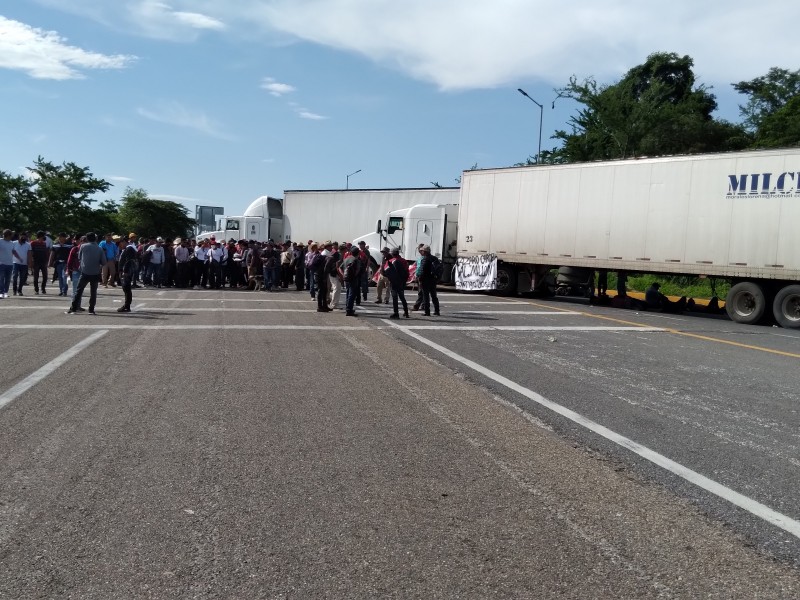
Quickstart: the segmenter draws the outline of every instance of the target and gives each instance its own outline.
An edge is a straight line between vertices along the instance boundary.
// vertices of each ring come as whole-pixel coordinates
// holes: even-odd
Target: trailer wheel
[[[500,264],[497,268],[497,279],[495,291],[500,295],[510,295],[515,293],[517,285],[517,274],[514,268],[506,264]]]
[[[756,283],[745,281],[737,284],[732,287],[729,292],[726,299],[726,310],[730,318],[736,322],[746,324],[754,324],[761,320],[764,315],[766,308],[766,298],[763,289]]]
[[[800,328],[800,285],[790,285],[781,289],[776,295],[773,304],[773,312],[775,319],[781,327],[788,328]]]

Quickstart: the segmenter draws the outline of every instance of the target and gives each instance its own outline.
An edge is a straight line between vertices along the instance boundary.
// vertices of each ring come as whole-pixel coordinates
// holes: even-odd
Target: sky
[[[573,75],[611,84],[653,52],[663,51],[692,56],[698,81],[718,95],[718,117],[738,122],[740,97],[729,84],[765,74],[771,66],[798,69],[800,56],[795,24],[800,22],[800,3],[783,0],[673,0],[668,4],[635,0],[573,0],[569,3],[535,0],[5,0],[0,6],[0,171],[23,175],[38,155],[54,163],[75,162],[115,185],[103,199],[118,199],[127,186],[145,189],[153,197],[178,201],[194,212],[196,204],[222,206],[228,215],[240,214],[258,195],[281,197],[286,189],[330,189],[351,188],[429,187],[434,182],[454,186],[463,169],[510,166],[537,152],[540,108],[516,91],[521,87],[541,105],[543,149],[553,148],[552,132],[566,128],[578,105],[556,93]]]

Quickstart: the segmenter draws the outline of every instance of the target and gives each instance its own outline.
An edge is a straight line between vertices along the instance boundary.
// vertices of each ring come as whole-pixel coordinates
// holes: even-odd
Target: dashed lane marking
[[[795,520],[764,505],[670,459],[665,456],[618,433],[509,379],[420,335],[406,327],[399,326],[389,321],[384,321],[390,326],[469,368],[567,419],[618,445],[629,450],[648,461],[768,522],[800,539],[800,521]]]
[[[104,327],[83,340],[52,360],[8,390],[0,396],[0,409],[9,404],[28,390],[46,378],[64,364],[108,333],[108,328]]]

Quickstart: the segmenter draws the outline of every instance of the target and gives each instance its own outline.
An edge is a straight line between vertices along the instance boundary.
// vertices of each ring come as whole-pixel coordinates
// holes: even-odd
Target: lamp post
[[[350,190],[349,189],[349,178],[353,175],[357,174],[357,173],[361,172],[361,169],[347,175],[346,178],[346,189]]]
[[[518,92],[530,100],[538,106],[540,110],[539,136],[538,149],[536,160],[536,164],[539,164],[541,157],[541,143],[542,133],[543,111],[543,105],[538,102],[527,94],[522,88],[518,88]]]

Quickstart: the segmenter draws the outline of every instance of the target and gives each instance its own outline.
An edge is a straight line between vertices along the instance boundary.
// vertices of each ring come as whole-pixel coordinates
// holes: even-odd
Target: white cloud
[[[109,176],[105,178],[108,180],[120,183],[124,183],[133,182],[134,180],[133,178],[122,176]]]
[[[202,30],[222,31],[227,27],[223,21],[202,13],[174,10],[171,5],[155,0],[138,0],[127,5],[130,18],[146,35],[157,38],[178,41],[194,41]]]
[[[295,87],[289,84],[278,82],[273,77],[265,77],[262,82],[260,87],[268,91],[272,96],[279,97],[292,92],[297,91]]]
[[[304,110],[297,113],[302,118],[312,120],[324,120],[328,118],[328,117],[314,113],[309,111]]]
[[[784,24],[800,21],[800,3],[788,3],[784,0],[705,0],[700,11],[696,0],[672,0],[667,11],[657,3],[626,0],[574,0],[568,4],[541,0],[404,0],[242,0],[236,4],[240,14],[247,12],[258,17],[263,25],[307,41],[358,54],[376,62],[392,65],[413,77],[447,89],[495,87],[531,78],[562,86],[572,74],[593,75],[603,80],[613,79],[655,51],[673,51],[695,57],[697,73],[707,82],[724,84],[764,73],[777,63],[789,68],[800,63],[800,46],[790,33],[770,35],[768,43],[745,43],[747,24],[763,22],[765,15],[780,15]]]
[[[23,23],[0,16],[0,68],[20,70],[35,78],[61,80],[85,78],[82,70],[93,69],[122,69],[136,58],[123,55],[106,55],[85,50],[75,46],[68,45],[66,39],[59,36],[57,32],[35,28]]]
[[[231,141],[235,138],[226,132],[215,122],[203,112],[190,109],[175,101],[163,103],[156,109],[150,109],[141,107],[137,108],[137,114],[148,119],[178,127],[192,129],[209,136]]]
[[[568,3],[539,0],[311,0],[171,0],[169,5],[151,0],[136,0],[131,18],[147,16],[140,25],[149,34],[192,39],[206,29],[219,29],[224,22],[228,35],[260,39],[267,43],[284,42],[288,37],[363,56],[370,61],[391,66],[412,77],[446,89],[489,88],[534,80],[561,87],[572,74],[597,77],[600,81],[611,81],[655,51],[671,51],[692,56],[696,63],[695,71],[705,83],[722,85],[764,74],[772,65],[793,68],[800,63],[800,47],[788,24],[800,21],[800,3],[783,0],[704,0],[671,0],[668,10],[660,3],[629,0],[574,0]],[[98,20],[119,20],[124,3],[102,0],[36,0],[62,10],[78,11]],[[762,40],[747,28],[775,16]],[[210,20],[195,19],[195,27],[205,22],[210,26],[199,30],[177,15],[184,11]]]

